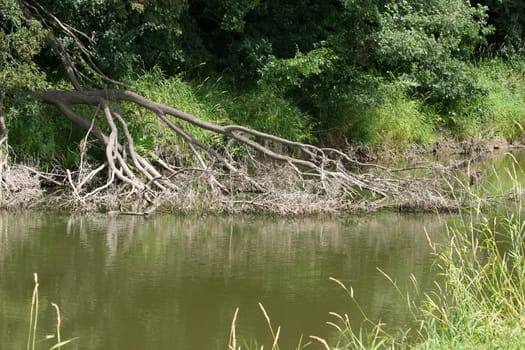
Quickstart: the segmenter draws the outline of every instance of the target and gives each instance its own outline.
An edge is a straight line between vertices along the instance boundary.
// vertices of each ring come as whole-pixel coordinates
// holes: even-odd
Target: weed
[[[487,205],[475,205],[447,225],[447,240],[445,244],[429,243],[436,257],[435,265],[440,271],[439,280],[435,282],[435,290],[422,295],[414,276],[410,277],[417,294],[424,301],[416,303],[409,294],[405,295],[393,279],[380,269],[379,272],[390,281],[393,287],[406,301],[406,306],[411,312],[415,327],[405,327],[395,334],[386,330],[385,324],[369,319],[355,298],[353,288],[334,278],[329,278],[345,291],[350,301],[356,305],[364,321],[356,325],[348,314],[330,313],[335,320],[326,322],[333,327],[337,335],[336,342],[314,336],[309,338],[327,350],[366,349],[525,349],[525,265],[525,221],[522,217],[522,199],[524,193],[518,175],[519,171],[523,172],[513,157],[514,162],[506,173],[514,182],[511,192],[497,199],[506,201],[501,212],[501,204],[497,210],[486,211]],[[279,331],[274,332],[267,314],[261,306],[273,337],[277,339]],[[472,189],[471,195],[476,195]]]
[[[26,350],[35,350],[37,341],[37,330],[39,310],[39,295],[38,290],[39,286],[38,277],[37,273],[34,273],[34,287],[32,297],[31,307],[30,314],[29,333],[27,343]],[[50,350],[60,349],[64,346],[79,338],[72,338],[65,340],[61,340],[60,330],[61,324],[61,320],[60,309],[56,303],[50,303],[54,308],[56,312],[57,317],[56,326],[56,334],[46,336],[44,340],[48,340],[56,338],[56,343],[51,346]]]

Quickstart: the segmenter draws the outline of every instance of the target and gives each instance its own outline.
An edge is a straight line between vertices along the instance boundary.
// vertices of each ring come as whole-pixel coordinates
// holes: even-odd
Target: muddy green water
[[[268,350],[271,346],[271,336],[258,303],[263,303],[275,328],[281,326],[279,349],[295,349],[302,338],[306,344],[311,334],[333,340],[337,335],[325,322],[334,320],[329,312],[347,313],[355,326],[360,327],[363,317],[342,289],[328,278],[334,277],[351,286],[362,309],[371,320],[384,322],[390,330],[409,326],[412,320],[405,300],[378,270],[382,270],[394,280],[401,291],[408,292],[417,300],[410,278],[414,277],[421,292],[430,291],[436,278],[432,256],[425,233],[434,241],[442,241],[447,217],[425,214],[378,213],[366,216],[327,220],[239,217],[232,218],[159,216],[151,217],[65,216],[26,212],[19,214],[0,213],[0,349],[25,349],[29,331],[30,306],[34,272],[38,273],[40,284],[40,306],[38,324],[38,340],[54,332],[55,318],[50,302],[58,303],[62,311],[62,338],[79,337],[67,349],[133,350],[158,349],[203,350],[227,349],[231,321],[236,308],[240,309],[237,321],[237,339],[255,339]],[[473,167],[483,174],[481,182],[474,185],[471,190],[495,194],[507,192],[515,183],[525,182],[521,165],[525,163],[525,152],[517,152],[512,157],[499,155]],[[51,342],[44,340],[37,344],[37,349],[49,349]]]
[[[433,260],[424,231],[436,241],[443,231],[444,219],[433,215],[406,215],[386,213],[348,219],[317,220],[309,219],[213,218],[164,216],[152,217],[61,216],[38,213],[4,214],[0,215],[0,349],[25,349],[28,335],[30,303],[33,286],[33,273],[37,271],[40,281],[39,340],[53,332],[55,316],[49,302],[58,303],[63,314],[62,338],[80,337],[66,349],[181,349],[185,350],[226,349],[234,310],[238,307],[237,333],[239,338],[258,339],[259,345],[270,348],[269,331],[257,303],[264,305],[275,327],[281,326],[280,349],[295,349],[302,335],[305,344],[311,334],[332,339],[335,333],[325,322],[334,320],[328,312],[348,313],[357,326],[362,318],[343,290],[328,278],[334,277],[353,287],[356,298],[370,319],[386,322],[392,329],[410,323],[407,306],[390,282],[375,269],[380,268],[396,280],[402,290],[412,290],[409,275],[414,275],[421,289],[428,290],[436,277],[431,265]],[[43,341],[36,348],[49,349],[50,341]]]

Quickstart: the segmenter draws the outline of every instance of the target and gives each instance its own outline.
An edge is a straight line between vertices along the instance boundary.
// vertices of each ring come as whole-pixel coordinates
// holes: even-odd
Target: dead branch
[[[87,130],[106,147],[106,157],[111,181],[115,178],[129,185],[132,193],[140,197],[146,192],[155,197],[161,196],[168,191],[179,191],[180,187],[174,181],[177,175],[182,172],[199,170],[206,177],[212,191],[219,190],[225,193],[254,192],[265,193],[271,190],[265,182],[248,173],[241,163],[233,162],[232,157],[224,156],[215,148],[198,139],[183,128],[181,121],[222,136],[227,140],[232,140],[254,151],[258,156],[249,155],[253,165],[262,164],[256,159],[265,157],[265,162],[276,161],[296,173],[298,183],[317,183],[309,189],[328,198],[344,201],[359,200],[365,192],[370,194],[372,202],[387,199],[407,201],[420,195],[421,186],[439,189],[439,180],[431,179],[402,177],[394,174],[404,171],[421,170],[423,166],[392,169],[378,165],[361,163],[342,151],[329,148],[321,148],[311,145],[293,141],[238,125],[222,126],[207,122],[173,107],[152,101],[136,93],[125,90],[88,90],[86,91],[45,91],[34,94],[44,101],[55,105],[73,122]],[[153,163],[137,153],[125,119],[119,112],[121,102],[132,103],[153,112],[166,127],[184,140],[190,154],[194,155],[199,168],[175,167],[153,152],[148,155]],[[73,106],[78,104],[88,105],[103,112],[106,123],[104,127],[109,133],[105,133],[102,127],[74,112]],[[267,146],[268,141],[286,146],[282,149],[291,149],[291,153],[276,152]],[[268,205],[252,199],[244,202],[259,206]],[[369,169],[360,173],[354,169],[364,167]],[[438,198],[438,193],[433,192],[427,196]],[[425,169],[433,170],[431,166]]]

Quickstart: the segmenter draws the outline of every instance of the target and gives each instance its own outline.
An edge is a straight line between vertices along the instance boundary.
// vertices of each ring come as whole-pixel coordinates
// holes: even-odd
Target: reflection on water
[[[435,239],[439,236],[444,221],[433,215],[380,214],[343,220],[228,218],[213,218],[162,216],[150,218],[130,217],[57,216],[38,213],[4,214],[0,215],[0,349],[25,348],[27,337],[33,272],[39,273],[41,304],[39,324],[42,338],[53,332],[55,320],[49,302],[58,302],[63,313],[62,337],[77,336],[81,339],[68,349],[226,349],[232,317],[236,307],[240,308],[236,331],[243,337],[256,338],[268,348],[269,332],[257,304],[261,302],[269,313],[275,328],[281,326],[281,349],[295,348],[302,334],[305,339],[310,335],[330,337],[331,328],[325,324],[331,311],[346,313],[359,325],[361,318],[341,288],[328,279],[333,276],[353,287],[356,296],[369,318],[385,322],[395,328],[410,321],[406,305],[387,279],[375,269],[380,268],[397,281],[402,290],[412,289],[408,278],[413,273],[421,289],[429,290],[435,276],[430,267],[432,260],[424,229]]]
[[[477,185],[482,187],[487,193],[495,195],[505,193],[513,189],[516,183],[523,183],[525,180],[525,150],[520,150],[512,153],[508,152],[497,155],[475,166],[481,171],[482,177],[482,181]]]

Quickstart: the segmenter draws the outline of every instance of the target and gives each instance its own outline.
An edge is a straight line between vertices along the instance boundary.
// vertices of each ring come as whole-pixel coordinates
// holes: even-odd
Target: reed
[[[228,346],[228,350],[263,350],[265,349],[264,345],[259,344],[256,339],[251,339],[249,342],[245,339],[239,339],[236,330],[236,323],[239,311],[239,308],[236,308],[232,321]],[[272,344],[269,350],[280,350],[279,343],[281,328],[279,325],[275,331],[273,326],[269,315],[262,303],[257,303],[265,319],[272,338]],[[301,336],[295,349],[300,350],[305,348],[309,346],[312,342],[308,342],[305,344],[303,344],[303,340]]]
[[[50,349],[51,350],[60,349],[65,345],[79,338],[72,338],[62,341],[61,338],[60,334],[61,320],[60,310],[57,304],[52,302],[51,304],[55,309],[57,318],[56,325],[56,339],[57,343],[53,345]]]
[[[30,314],[29,333],[26,350],[34,350],[36,341],[36,334],[38,319],[38,309],[39,305],[38,298],[38,288],[39,286],[37,273],[34,273],[34,288],[33,290]]]
[[[439,264],[445,280],[433,293],[427,296],[425,304],[421,308],[422,317],[418,343],[414,346],[419,349],[464,348],[488,348],[519,349],[525,347],[525,335],[523,331],[523,312],[525,308],[525,245],[524,241],[525,225],[518,212],[491,218],[483,215],[478,216],[475,221],[471,220],[449,227],[449,243],[446,248],[438,252]]]
[[[272,326],[270,318],[264,307],[260,302],[259,304],[258,304],[266,320],[271,334],[273,339],[273,343],[271,349],[272,350],[279,350],[278,342],[280,333],[280,327],[279,325],[276,332],[275,332]]]
[[[334,328],[337,336],[337,340],[334,345],[324,338],[314,336],[310,336],[311,339],[322,345],[325,350],[329,350],[356,349],[360,350],[371,349],[373,350],[394,348],[399,343],[396,337],[389,334],[385,329],[385,324],[379,322],[375,322],[368,317],[356,298],[354,296],[354,289],[350,286],[346,286],[343,282],[330,276],[330,280],[335,283],[344,290],[353,304],[355,304],[361,315],[362,321],[356,322],[347,314],[342,314],[335,312],[329,312],[335,321],[328,321],[327,324]]]
[[[37,341],[37,330],[39,311],[39,295],[38,291],[39,285],[38,278],[38,274],[34,272],[34,285],[30,313],[29,332],[26,349],[29,350],[35,350]],[[52,344],[49,350],[53,350],[60,349],[64,346],[78,339],[78,337],[72,338],[62,341],[60,333],[61,321],[61,317],[60,310],[57,304],[52,302],[51,305],[55,309],[57,318],[55,330],[57,332],[53,335],[48,335],[42,340],[38,340],[39,343],[44,340],[47,340],[56,338],[56,343]]]
[[[234,314],[231,326],[229,343],[228,350],[237,350],[237,342],[236,327],[236,323],[238,312],[239,312],[239,308],[236,308],[236,310]]]

